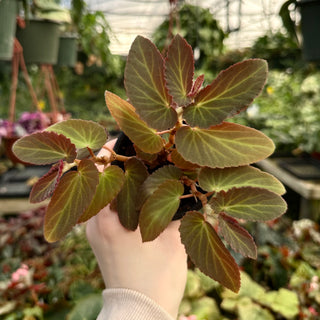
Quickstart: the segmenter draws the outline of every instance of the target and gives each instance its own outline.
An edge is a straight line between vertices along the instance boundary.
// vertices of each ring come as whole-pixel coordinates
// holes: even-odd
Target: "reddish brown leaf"
[[[219,225],[218,232],[223,236],[227,243],[231,246],[233,250],[242,254],[243,256],[248,257],[255,259],[257,258],[257,249],[254,240],[250,234],[242,227],[239,225],[238,221],[222,213],[223,214],[219,214]]]
[[[85,159],[80,162],[77,171],[71,171],[67,173],[61,178],[59,183],[53,194],[50,202],[48,206],[44,221],[44,236],[48,242],[54,242],[61,239],[70,232],[93,198],[99,181],[99,173],[94,163],[89,160]]]
[[[141,36],[137,36],[132,45],[129,53],[125,70],[125,83],[126,91],[130,101],[133,105],[142,119],[151,127],[160,131],[165,130],[174,126],[177,120],[177,114],[175,110],[170,107],[172,98],[169,95],[165,85],[164,74],[164,61],[160,53],[151,41]]]
[[[206,221],[201,213],[194,211],[187,213],[182,219],[180,229],[182,243],[185,245],[186,251],[196,266],[204,273],[213,279],[219,282],[224,286],[233,291],[238,292],[240,288],[240,274],[239,269],[234,259],[226,248],[221,240],[218,236],[211,224]]]
[[[192,82],[194,70],[194,65],[193,54],[191,46],[180,35],[176,35],[173,40],[168,49],[167,57],[165,63],[165,72],[166,84],[170,94],[173,98],[173,101],[179,106],[183,106],[188,105],[191,99],[187,96],[192,87]]]
[[[13,147],[13,151],[18,158],[25,162],[40,165],[52,164],[61,160],[64,160],[71,163],[75,160],[76,156],[76,149],[75,145],[71,143],[70,139],[61,134],[59,134],[52,132],[45,132],[39,132],[23,137],[16,141]]]
[[[63,165],[63,161],[61,160],[56,164],[52,166],[48,173],[43,176],[34,184],[29,197],[31,203],[35,203],[43,201],[51,196],[55,189],[57,185],[62,174]]]
[[[137,228],[139,219],[139,212],[137,209],[137,201],[140,196],[139,189],[140,191],[140,187],[147,177],[148,173],[146,168],[142,162],[136,158],[132,158],[125,162],[125,179],[124,184],[122,188],[117,197],[117,209],[119,216],[120,221],[124,227],[130,230],[134,230]]]

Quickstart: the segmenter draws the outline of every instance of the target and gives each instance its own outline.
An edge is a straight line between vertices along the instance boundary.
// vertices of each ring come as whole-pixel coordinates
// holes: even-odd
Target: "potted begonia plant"
[[[274,143],[262,132],[226,120],[247,108],[264,87],[268,72],[266,60],[250,59],[238,63],[221,72],[211,84],[204,86],[204,74],[194,79],[194,61],[192,47],[179,35],[175,35],[164,58],[150,40],[140,36],[135,39],[129,52],[125,72],[125,86],[129,101],[124,100],[109,91],[104,92],[108,109],[125,135],[131,142],[132,154],[124,155],[110,149],[110,156],[98,156],[95,151],[105,147],[108,135],[104,127],[92,121],[72,119],[55,124],[45,130],[19,139],[13,146],[14,153],[22,160],[37,165],[53,164],[51,170],[35,184],[30,194],[30,202],[40,202],[51,196],[44,220],[44,236],[50,243],[62,239],[77,224],[87,221],[109,203],[117,209],[121,223],[129,230],[134,230],[139,226],[143,241],[151,241],[159,236],[176,214],[180,206],[191,199],[197,204],[183,212],[180,225],[181,240],[194,264],[203,272],[235,292],[240,289],[240,273],[237,264],[224,243],[245,256],[255,258],[257,254],[255,241],[242,225],[243,220],[266,221],[280,217],[286,210],[286,204],[281,195],[286,191],[281,183],[274,177],[252,166],[252,164],[269,156],[274,150]],[[96,164],[104,165],[104,171],[98,172]]]

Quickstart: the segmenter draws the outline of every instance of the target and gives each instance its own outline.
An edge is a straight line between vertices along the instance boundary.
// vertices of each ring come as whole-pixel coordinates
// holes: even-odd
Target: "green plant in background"
[[[87,319],[96,319],[102,304],[101,291],[104,285],[99,272],[98,266],[91,249],[86,239],[84,228],[78,228],[67,237],[64,242],[52,244],[43,241],[43,235],[40,227],[43,222],[44,207],[33,211],[21,213],[16,217],[0,218],[0,266],[1,270],[0,279],[0,318],[7,320],[44,319],[48,320],[63,319],[68,315],[72,319],[80,319],[74,317],[80,305],[84,306],[90,303],[91,307],[86,310]],[[93,310],[95,304],[98,311]]]
[[[137,36],[130,50],[125,71],[125,86],[130,103],[107,90],[105,96],[107,107],[121,129],[134,144],[135,155],[125,156],[112,151],[110,156],[95,156],[94,151],[104,147],[107,140],[105,129],[96,123],[83,120],[69,120],[55,124],[44,131],[24,137],[15,143],[13,150],[21,160],[38,165],[53,164],[51,170],[34,185],[30,195],[31,202],[39,202],[51,196],[44,222],[44,234],[47,241],[54,242],[66,236],[77,223],[83,222],[95,215],[111,201],[117,208],[121,222],[128,230],[135,230],[139,224],[143,241],[152,241],[165,229],[184,202],[190,200],[203,208],[191,207],[185,211],[180,226],[181,239],[190,257],[200,270],[236,293],[240,287],[240,274],[237,264],[223,243],[220,236],[236,251],[251,258],[256,258],[256,248],[253,238],[240,224],[239,220],[267,221],[277,218],[286,211],[286,205],[281,196],[285,191],[280,182],[268,174],[254,168],[250,164],[265,158],[273,152],[274,146],[271,140],[261,132],[251,128],[224,121],[246,108],[261,91],[265,83],[267,75],[267,63],[260,59],[252,59],[236,64],[221,72],[211,84],[202,89],[204,75],[193,80],[194,62],[192,47],[178,34],[172,41],[165,60],[149,39]],[[95,164],[104,164],[104,171],[99,173]],[[114,164],[114,160],[124,163],[124,169]],[[65,172],[74,165],[78,171]]]
[[[205,9],[198,6],[194,6],[189,4],[184,4],[179,8],[178,6],[177,20],[171,31],[174,35],[178,33],[181,34],[197,53],[196,65],[198,69],[206,70],[206,73],[210,72],[209,66],[226,50],[223,42],[226,37],[227,36],[219,25],[218,21],[213,17],[209,9]],[[152,37],[155,44],[161,51],[168,47],[168,34],[170,19],[166,19],[155,31]]]
[[[279,151],[291,152],[296,149],[306,152],[311,153],[315,151],[320,151],[320,123],[319,104],[320,76],[318,72],[310,73],[306,75],[302,72],[292,73],[294,74],[277,71],[271,71],[268,78],[268,82],[263,93],[255,100],[255,104],[247,110],[247,115],[238,120],[245,124],[252,126],[264,132],[273,139]]]
[[[71,16],[69,10],[62,7],[59,0],[55,1],[56,0],[22,0],[24,11],[24,15],[27,20],[31,18],[41,19],[45,19],[57,21],[63,23],[71,23]]]

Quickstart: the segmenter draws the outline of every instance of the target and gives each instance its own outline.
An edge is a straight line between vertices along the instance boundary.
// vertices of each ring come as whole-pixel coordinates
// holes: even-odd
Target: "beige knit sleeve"
[[[117,288],[111,288],[103,291],[103,307],[97,319],[98,320],[174,320],[169,314],[151,299],[143,294],[129,289]]]

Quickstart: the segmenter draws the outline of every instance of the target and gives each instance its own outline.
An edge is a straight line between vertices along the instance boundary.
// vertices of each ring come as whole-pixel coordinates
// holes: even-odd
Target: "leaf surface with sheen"
[[[52,132],[45,132],[39,132],[28,135],[21,138],[15,142],[12,149],[15,155],[20,159],[25,162],[37,165],[42,165],[51,164],[63,160],[67,162],[71,163],[75,160],[76,156],[76,148],[74,144],[68,138],[63,135]]]
[[[269,156],[274,150],[274,145],[271,139],[270,139],[260,131],[238,124],[226,122],[218,126],[215,126],[209,129],[190,128],[189,126],[181,127],[177,132],[175,141],[177,150],[185,160],[204,166],[215,168],[233,167],[247,165],[261,160]]]
[[[114,94],[110,92],[106,91],[105,96],[107,106],[111,114],[117,122],[122,131],[143,151],[151,154],[159,152],[163,147],[164,143],[160,135],[156,135],[156,130],[149,128],[145,122],[141,120],[137,114],[136,115],[135,109],[131,104]]]
[[[57,185],[59,181],[62,174],[63,165],[63,161],[60,160],[57,164],[53,165],[47,173],[43,176],[33,185],[29,198],[31,203],[36,203],[44,201],[46,199],[51,196]]]
[[[220,213],[222,212],[235,218],[248,220],[251,221],[265,221],[272,220],[279,217],[286,211],[287,207],[286,202],[278,195],[265,189],[246,187],[236,188],[231,189],[226,192],[222,191],[218,193],[216,197],[210,199],[209,203],[215,213]]]
[[[170,107],[171,103],[171,98],[165,85],[164,72],[164,61],[160,53],[151,41],[141,36],[137,36],[130,49],[125,70],[125,88],[130,101],[133,105],[142,119],[152,128],[162,131],[173,127],[177,120],[177,114],[175,110]]]
[[[76,119],[71,119],[59,122],[47,128],[46,131],[52,132],[52,131],[57,133],[62,134],[71,140],[71,142],[75,145],[77,149],[81,149],[89,147],[93,150],[97,150],[101,148],[106,142],[108,137],[105,128],[99,124],[95,122],[86,120]]]
[[[168,165],[161,167],[152,173],[144,182],[141,187],[139,196],[137,206],[140,209],[143,204],[152,193],[163,183],[168,180],[176,180],[180,179],[182,175],[182,171],[178,168],[172,165]]]
[[[166,84],[170,94],[172,97],[174,102],[179,106],[183,106],[188,105],[191,99],[188,96],[188,95],[192,88],[193,81],[194,65],[193,54],[191,46],[180,35],[176,35],[170,45],[168,49],[167,57],[165,63],[165,74]]]
[[[132,158],[125,162],[125,180],[122,188],[117,197],[117,209],[120,221],[124,227],[130,230],[134,230],[137,228],[139,219],[139,212],[137,209],[137,200],[140,196],[139,190],[143,182],[144,182],[148,175],[147,169],[141,161],[136,158]]]
[[[85,159],[80,162],[77,171],[71,171],[66,173],[61,179],[53,194],[45,215],[44,224],[44,236],[48,242],[54,242],[60,240],[71,230],[90,203],[95,193],[99,180],[99,173],[94,163],[89,160]]]
[[[113,200],[120,191],[124,182],[124,174],[121,168],[117,166],[112,165],[108,167],[103,171],[99,175],[99,183],[96,190],[95,194],[89,206],[81,216],[78,222],[85,222],[93,216],[97,214],[102,209]]]
[[[235,64],[227,69],[221,72],[215,80],[209,85],[200,91],[195,98],[195,102],[184,110],[183,116],[189,125],[204,128],[219,124],[226,119],[238,113],[250,105],[254,99],[259,95],[266,82],[268,69],[267,62],[261,59],[250,59]]]
[[[243,256],[248,257],[255,259],[257,258],[257,248],[253,239],[251,235],[234,219],[224,214],[219,214],[219,226],[218,233],[223,236],[226,241],[232,248],[235,251],[242,254]]]
[[[226,191],[235,187],[237,188],[244,187],[250,187],[263,188],[281,195],[285,193],[285,189],[281,182],[271,175],[258,169],[251,166],[243,166],[241,167],[236,167],[220,169],[216,168],[216,169],[205,167],[200,170],[198,178],[200,187],[205,190],[210,192],[212,191],[219,192],[223,190]]]
[[[151,241],[155,239],[168,225],[171,221],[174,215],[178,209],[180,202],[180,197],[184,192],[184,188],[181,182],[176,180],[167,180],[156,189],[154,193],[150,196],[144,204],[141,210],[139,220],[139,225],[142,238],[143,241]]]
[[[191,212],[187,212],[181,221],[180,231],[182,243],[184,244],[187,253],[196,266],[205,274],[222,284],[222,285],[235,292],[238,292],[240,287],[240,276],[239,269],[234,259],[226,248],[214,229],[211,224],[205,221],[203,215],[198,212],[193,211]]]

